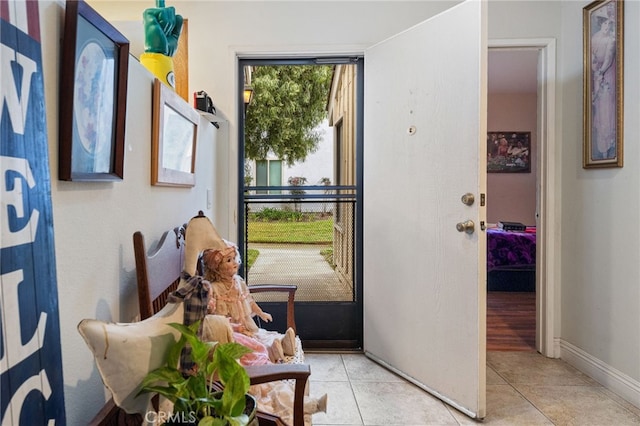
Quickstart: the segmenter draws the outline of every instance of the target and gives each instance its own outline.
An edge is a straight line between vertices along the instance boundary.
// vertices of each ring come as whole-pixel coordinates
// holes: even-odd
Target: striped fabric
[[[38,9],[39,5],[37,1],[10,1],[2,0],[0,3],[0,19],[10,23],[17,28],[27,34],[37,42],[41,41]]]

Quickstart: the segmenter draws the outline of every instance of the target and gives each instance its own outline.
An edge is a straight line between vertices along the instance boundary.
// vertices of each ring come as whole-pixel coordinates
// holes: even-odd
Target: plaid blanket
[[[170,295],[167,302],[174,303],[184,303],[184,325],[188,326],[198,321],[202,321],[207,313],[207,307],[210,291],[210,283],[201,276],[197,275],[191,276],[188,272],[183,271],[181,276],[182,282],[179,288]],[[191,348],[187,343],[181,354],[181,369],[186,372],[192,369],[194,365],[191,359]],[[202,336],[202,323],[197,335]]]

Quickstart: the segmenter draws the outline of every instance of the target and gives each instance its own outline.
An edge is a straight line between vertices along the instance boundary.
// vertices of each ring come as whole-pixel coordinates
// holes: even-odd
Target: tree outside
[[[326,106],[334,67],[330,65],[270,65],[252,67],[251,82],[254,92],[254,99],[247,111],[245,119],[245,158],[252,160],[264,160],[271,153],[289,165],[305,160],[308,154],[316,150],[322,135],[316,128],[327,116]]]
[[[276,157],[289,167],[305,162],[308,156],[316,152],[324,137],[327,117],[327,106],[334,65],[267,65],[263,66],[252,66],[250,83],[253,90],[253,99],[245,114],[244,135],[245,176],[252,174],[252,161],[261,161]],[[247,216],[248,243],[271,244],[318,245],[318,252],[323,251],[328,262],[331,257],[333,233],[333,218],[316,212],[301,212],[299,201],[306,193],[304,187],[309,180],[301,175],[282,177],[292,188],[288,191],[292,197],[293,211],[289,207],[288,201],[262,202]],[[259,255],[259,251],[250,249],[250,266]],[[250,185],[253,180],[245,177],[245,184]]]

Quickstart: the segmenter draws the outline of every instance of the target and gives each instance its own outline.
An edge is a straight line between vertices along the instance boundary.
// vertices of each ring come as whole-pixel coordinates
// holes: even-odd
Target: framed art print
[[[152,145],[151,184],[161,186],[176,186],[191,187],[195,185],[195,167],[197,134],[200,117],[199,113],[172,89],[156,78],[154,81],[153,94]]]
[[[531,165],[530,161],[531,153],[531,132],[511,131],[499,131],[495,132],[488,132],[487,137],[487,173],[527,173],[531,171]]]
[[[60,100],[59,145],[59,179],[69,181],[110,181],[123,179],[125,127],[129,41],[84,1],[67,1],[62,52]]]
[[[583,8],[583,87],[584,116],[583,123],[583,168],[623,167],[623,28],[624,16],[622,0],[597,0]]]

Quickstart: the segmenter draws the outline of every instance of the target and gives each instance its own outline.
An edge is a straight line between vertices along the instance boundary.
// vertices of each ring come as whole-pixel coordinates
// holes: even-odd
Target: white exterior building
[[[261,186],[265,185],[274,186],[288,185],[288,179],[291,177],[302,177],[306,178],[306,185],[321,185],[321,179],[329,178],[333,184],[333,129],[328,125],[328,121],[324,120],[317,128],[323,135],[316,151],[308,155],[305,161],[289,166],[283,161],[271,154],[267,160],[268,166],[256,164],[261,162],[251,161],[251,169],[245,172],[252,177],[250,186]]]

